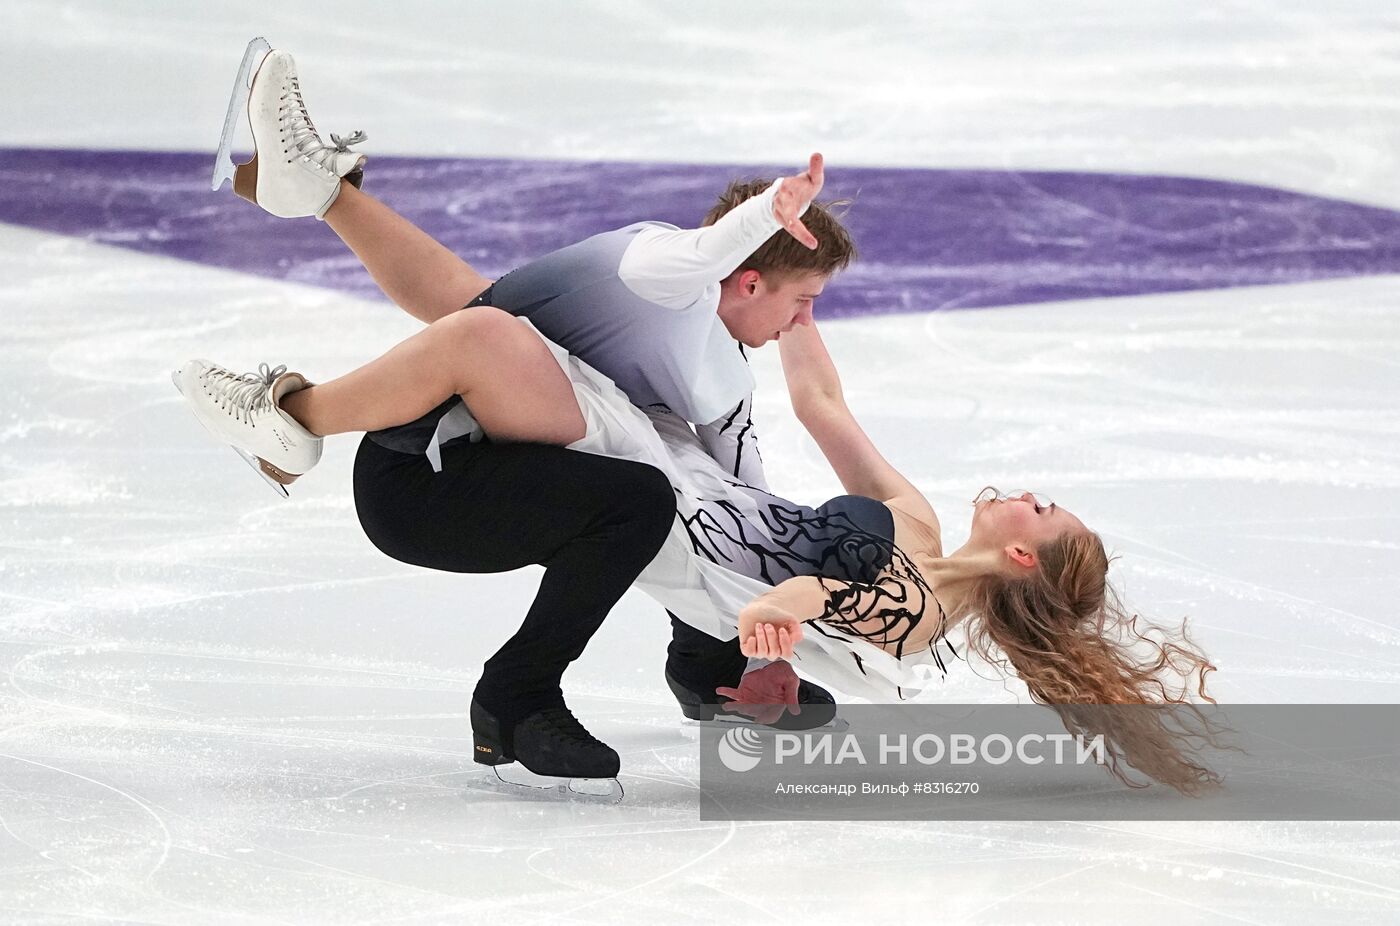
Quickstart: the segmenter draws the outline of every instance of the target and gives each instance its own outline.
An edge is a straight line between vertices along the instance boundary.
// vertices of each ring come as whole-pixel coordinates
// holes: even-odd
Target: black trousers
[[[442,449],[442,472],[434,473],[425,456],[386,450],[367,437],[361,441],[354,468],[354,497],[360,522],[371,543],[396,560],[428,568],[463,573],[500,573],[536,563],[547,567],[539,589],[517,633],[487,662],[474,697],[502,721],[511,724],[542,708],[563,705],[560,678],[643,568],[654,558],[669,532],[675,513],[675,493],[665,476],[653,466],[539,444],[458,443]],[[463,611],[495,611],[488,604],[463,601]]]

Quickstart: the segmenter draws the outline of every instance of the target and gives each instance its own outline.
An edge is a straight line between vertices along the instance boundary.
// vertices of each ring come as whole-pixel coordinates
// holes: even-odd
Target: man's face
[[[725,287],[722,297],[720,316],[732,336],[748,347],[756,348],[777,339],[781,333],[799,324],[806,325],[812,322],[813,301],[820,295],[828,279],[827,275],[815,272],[796,275],[759,274],[753,271],[745,271]]]

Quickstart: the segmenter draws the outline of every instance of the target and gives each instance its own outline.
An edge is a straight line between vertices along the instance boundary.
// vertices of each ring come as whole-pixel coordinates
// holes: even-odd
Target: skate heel
[[[238,196],[256,205],[257,201],[258,157],[256,153],[249,162],[237,165],[234,169],[233,178],[233,189]]]
[[[274,481],[283,486],[291,485],[301,475],[287,473],[262,458],[256,458],[258,462],[260,471]]]
[[[505,756],[500,743],[478,734],[473,734],[474,745],[473,758],[476,763],[492,766],[506,764],[513,761]]]
[[[286,487],[296,480],[300,474],[290,474],[261,458],[251,454],[237,447],[231,447],[238,456],[255,471],[280,495],[284,498],[290,497]]]
[[[501,734],[499,721],[482,707],[473,699],[470,708],[470,720],[473,731],[473,758],[476,763],[493,766],[511,763],[515,760],[508,750]]]

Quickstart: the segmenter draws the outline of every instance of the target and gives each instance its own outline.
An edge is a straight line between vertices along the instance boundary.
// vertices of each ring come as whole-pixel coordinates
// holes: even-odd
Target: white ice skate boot
[[[289,53],[271,49],[265,40],[257,37],[247,47],[231,96],[213,176],[213,190],[218,190],[226,179],[232,178],[235,193],[279,217],[324,216],[339,195],[342,177],[359,188],[365,156],[347,150],[367,138],[360,130],[344,139],[332,134],[333,146],[324,145],[305,107],[294,60]],[[254,145],[254,156],[248,163],[234,166],[231,159],[232,139],[245,104]]]
[[[288,495],[285,487],[316,465],[321,455],[323,439],[311,433],[277,406],[283,396],[311,385],[304,377],[281,366],[270,369],[267,364],[261,364],[258,372],[238,375],[205,360],[192,360],[171,375],[174,384],[189,402],[200,422],[216,437],[228,443],[284,497]]]

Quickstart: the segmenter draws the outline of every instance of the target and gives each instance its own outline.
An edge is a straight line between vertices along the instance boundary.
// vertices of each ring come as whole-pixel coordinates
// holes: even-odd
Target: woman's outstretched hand
[[[756,600],[741,610],[739,616],[739,636],[741,653],[746,656],[773,660],[792,658],[795,644],[803,639],[801,624],[794,616],[771,604]]]
[[[821,153],[813,153],[810,158],[809,167],[805,172],[791,177],[785,177],[774,200],[774,214],[785,230],[809,249],[817,249],[818,241],[800,220],[800,216],[810,202],[816,198],[824,183],[823,159]]]
[[[741,653],[746,656],[774,660],[791,658],[794,654],[794,645],[803,637],[800,628],[794,620],[790,626],[770,623],[759,624],[754,635],[741,642]]]

